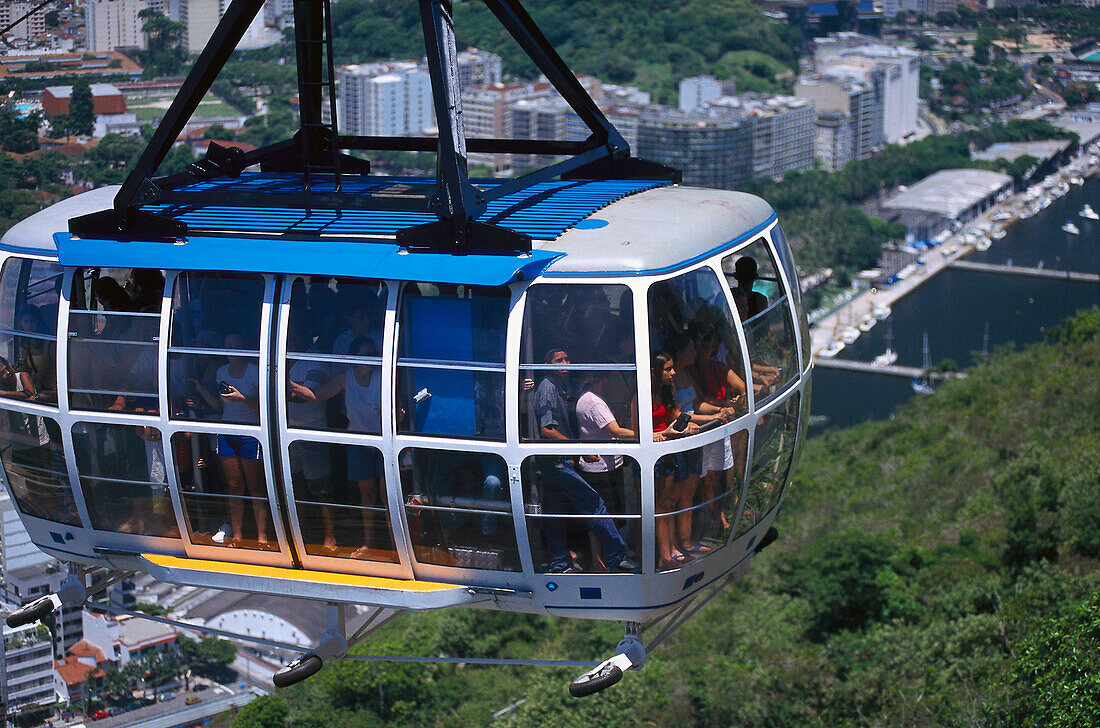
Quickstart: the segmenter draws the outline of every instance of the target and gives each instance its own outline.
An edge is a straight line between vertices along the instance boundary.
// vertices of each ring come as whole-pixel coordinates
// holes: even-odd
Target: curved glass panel
[[[486,453],[407,448],[400,455],[401,483],[409,535],[416,560],[421,563],[463,568],[518,571],[520,566],[507,483],[506,464],[500,456]]]
[[[632,458],[616,454],[593,454],[580,456],[531,456],[522,465],[524,501],[531,550],[536,571],[545,573],[618,572],[635,572],[639,570],[636,553],[640,543],[640,468]]]
[[[51,418],[8,411],[0,411],[0,456],[12,496],[20,511],[34,517],[80,527],[81,523],[67,474],[61,432],[56,422]]]
[[[631,291],[623,285],[539,284],[528,289],[521,348],[520,432],[523,440],[636,440],[636,372]]]
[[[0,396],[16,399],[32,399],[43,404],[57,405],[56,366],[56,332],[63,271],[57,263],[16,258],[10,258],[5,263],[0,279],[0,300],[6,303],[0,312]]]
[[[744,477],[747,431],[742,430],[690,450],[668,454],[659,459],[654,470],[656,559],[658,570],[671,570],[705,557],[724,546],[728,540],[739,502]]]
[[[789,295],[793,303],[794,312],[799,332],[804,361],[808,361],[811,348],[809,328],[802,299],[801,283],[788,241],[779,224],[775,224],[771,232],[773,244],[790,286]]]
[[[790,299],[783,287],[774,258],[765,240],[761,239],[722,259],[722,267],[744,326],[748,346],[756,404],[758,408],[798,376],[798,362]]]
[[[172,453],[191,542],[202,545],[265,550],[278,550],[278,545],[272,536],[271,516],[266,487],[262,449],[255,438],[240,435],[193,433],[181,432],[172,437]]]
[[[399,433],[458,436],[504,440],[505,339],[510,299],[509,289],[468,286],[436,286],[422,283],[405,285],[401,302],[397,370],[397,423]]]
[[[738,528],[738,534],[743,533],[761,521],[779,501],[788,478],[798,440],[800,395],[795,393],[784,403],[758,420],[754,437],[754,453],[744,512]]]
[[[381,452],[373,447],[326,443],[308,440],[297,440],[289,445],[290,470],[299,521],[307,553],[312,555],[394,563],[398,562],[387,506],[385,470]]]
[[[264,282],[261,276],[251,274],[186,272],[177,277],[173,292],[169,355],[169,395],[172,418],[253,424],[259,423],[259,378],[260,316],[264,293]]]
[[[294,428],[349,431],[374,434],[381,433],[382,402],[380,358],[387,288],[383,282],[314,276],[296,279],[292,289],[287,347],[287,406],[288,426]]]
[[[93,528],[97,530],[171,538],[180,537],[168,488],[164,453],[160,431],[153,427],[94,423],[77,423],[73,428],[73,443],[80,483]]]
[[[653,354],[650,361],[650,380],[654,397],[654,434],[656,439],[667,439],[721,424],[748,411],[740,343],[725,292],[716,273],[711,268],[700,268],[671,279],[654,283],[649,291],[650,341]],[[672,365],[671,379],[668,379],[668,363]]]
[[[164,293],[164,273],[154,269],[95,268],[75,270],[73,278],[68,329],[69,393],[73,409],[125,411],[154,414],[158,411],[158,347],[161,305]]]

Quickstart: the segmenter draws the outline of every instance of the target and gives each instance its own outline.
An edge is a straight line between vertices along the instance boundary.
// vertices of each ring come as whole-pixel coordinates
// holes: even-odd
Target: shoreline
[[[1018,215],[1026,205],[1027,188],[1010,195],[970,220],[938,245],[922,251],[917,259],[920,263],[908,277],[886,288],[868,288],[856,294],[810,326],[811,352],[815,361],[827,360],[833,357],[820,357],[819,352],[840,336],[839,332],[848,326],[854,326],[876,307],[890,307],[937,274],[951,263],[965,257],[975,250],[976,242],[964,241],[964,229],[982,225],[989,226],[990,232],[1000,226],[990,218],[998,212],[1009,212],[1014,216],[1003,228],[1007,229],[1020,219]],[[1079,175],[1087,178],[1100,173],[1100,165],[1089,165],[1087,152],[1082,152],[1078,157],[1045,179],[1068,182],[1070,177]],[[945,255],[944,250],[954,246],[954,252]],[[836,355],[837,359],[844,359],[842,350]]]

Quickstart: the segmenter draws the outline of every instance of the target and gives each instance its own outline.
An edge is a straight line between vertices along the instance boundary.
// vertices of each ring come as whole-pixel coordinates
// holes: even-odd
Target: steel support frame
[[[301,127],[295,138],[235,156],[233,166],[219,165],[211,154],[182,174],[152,178],[263,4],[263,0],[233,0],[138,161],[116,195],[113,209],[70,220],[70,232],[85,237],[172,239],[187,237],[187,225],[177,219],[140,210],[145,205],[158,203],[284,206],[325,209],[380,209],[432,211],[439,221],[398,231],[399,245],[449,252],[528,252],[531,238],[475,220],[489,202],[554,177],[613,179],[646,178],[679,181],[678,171],[631,158],[628,144],[597,106],[518,0],[482,0],[587,126],[592,134],[583,142],[500,139],[466,139],[462,122],[451,0],[418,0],[439,131],[439,138],[339,136],[316,138],[321,122],[324,16],[321,0],[295,0],[296,27]],[[391,197],[365,198],[341,192],[338,186],[333,192],[304,191],[299,194],[273,194],[179,189],[195,182],[239,174],[240,168],[257,164],[269,171],[305,171],[325,151],[351,172],[369,172],[368,162],[341,154],[340,150],[392,150],[437,152],[437,178],[434,192],[413,193],[397,200]],[[466,151],[567,156],[565,160],[483,191],[468,178]],[[286,152],[301,148],[302,170]]]

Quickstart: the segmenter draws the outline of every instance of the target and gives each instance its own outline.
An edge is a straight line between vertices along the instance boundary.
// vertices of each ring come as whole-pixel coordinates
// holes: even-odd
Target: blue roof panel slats
[[[437,218],[428,212],[237,207],[189,203],[148,205],[145,210],[165,214],[183,221],[197,234],[208,232],[263,236],[328,235],[366,236],[392,238],[401,229],[433,221]],[[627,181],[555,180],[540,183],[491,201],[478,220],[508,228],[541,240],[552,240],[601,208],[628,195],[667,184],[661,181]],[[277,194],[300,193],[302,185],[301,175],[256,173],[243,175],[235,180],[220,179],[198,182],[179,188],[185,192],[207,192],[216,197],[218,189]],[[435,181],[421,178],[387,178],[346,176],[342,181],[342,193],[354,195],[369,195],[403,185],[422,189]],[[313,182],[312,189],[318,192],[331,191],[332,184],[322,178]],[[486,192],[503,183],[498,180],[482,180],[475,183]]]
[[[79,239],[64,232],[54,235],[61,265],[81,267],[92,266],[153,268],[171,270],[207,270],[319,275],[337,275],[405,281],[427,281],[441,283],[498,286],[517,280],[529,280],[538,276],[564,253],[537,250],[523,256],[479,254],[459,255],[401,251],[394,243],[324,240],[267,240],[260,238],[240,238],[228,246],[224,238],[193,236],[180,243]]]

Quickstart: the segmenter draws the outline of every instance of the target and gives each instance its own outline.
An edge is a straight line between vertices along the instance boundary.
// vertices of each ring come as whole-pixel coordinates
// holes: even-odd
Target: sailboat
[[[888,366],[896,362],[898,355],[896,351],[892,348],[892,322],[888,321],[887,325],[886,342],[887,346],[884,352],[876,356],[872,361],[873,366],[880,367]]]
[[[930,394],[934,393],[935,389],[931,381],[930,371],[931,367],[931,358],[927,330],[923,334],[923,357],[922,368],[924,373],[923,377],[914,378],[911,383],[913,392],[917,394]]]

